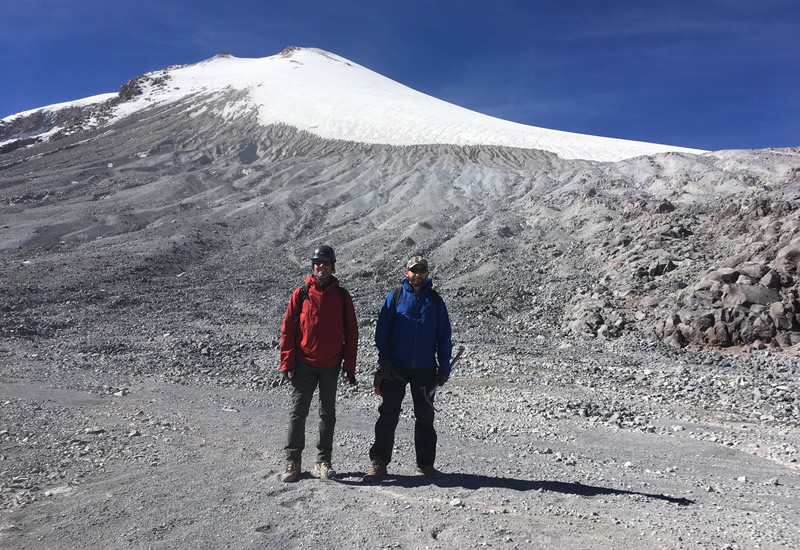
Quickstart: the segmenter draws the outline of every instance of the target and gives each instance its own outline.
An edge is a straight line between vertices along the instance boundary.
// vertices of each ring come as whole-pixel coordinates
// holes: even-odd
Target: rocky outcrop
[[[0,122],[0,142],[14,140],[25,140],[26,144],[40,141],[39,135],[46,133],[55,128],[64,126],[92,111],[96,106],[78,106],[52,110],[39,110],[26,115],[19,116]],[[20,147],[6,147],[3,153],[12,151]]]
[[[563,323],[570,331],[593,337],[615,337],[629,330],[649,334],[675,346],[712,347],[788,348],[800,345],[800,236],[800,204],[789,193],[773,194],[763,189],[733,195],[719,203],[694,200],[669,207],[663,202],[644,200],[628,200],[619,205],[619,225],[612,230],[613,239],[591,236],[585,243],[588,256],[598,262],[597,280],[606,291],[578,290],[565,309]],[[796,173],[789,171],[790,188],[797,188]]]
[[[677,344],[710,345],[716,347],[726,347],[734,345],[752,345],[759,347],[769,344],[787,347],[800,343],[800,304],[797,300],[798,288],[791,276],[779,272],[767,265],[749,262],[740,268],[711,271],[694,284],[679,292],[676,306],[680,308],[664,323],[661,335],[666,340]]]
[[[107,101],[93,104],[40,109],[26,114],[0,121],[0,142],[6,142],[0,149],[0,154],[6,154],[26,146],[49,140],[55,141],[82,131],[107,121],[112,117],[113,107],[142,95],[146,88],[164,88],[169,80],[167,74],[151,73],[138,76],[122,86],[117,96]]]

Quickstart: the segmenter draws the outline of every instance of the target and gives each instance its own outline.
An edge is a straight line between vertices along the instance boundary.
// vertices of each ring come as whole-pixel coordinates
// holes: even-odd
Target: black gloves
[[[346,380],[350,385],[355,385],[357,384],[354,372],[342,370],[341,374],[342,378]]]
[[[378,371],[379,375],[384,379],[388,380],[392,380],[394,379],[392,366],[389,362],[384,364],[380,364]]]
[[[437,375],[437,383],[440,387],[444,385],[449,379],[449,375],[443,374],[444,373],[440,373],[438,374]]]
[[[387,358],[379,358],[378,363],[379,367],[377,373],[382,379],[387,380],[395,380],[395,375],[393,367],[391,361]]]

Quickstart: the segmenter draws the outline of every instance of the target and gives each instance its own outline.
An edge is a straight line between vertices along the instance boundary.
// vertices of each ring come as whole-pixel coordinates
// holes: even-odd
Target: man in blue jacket
[[[384,302],[377,323],[375,341],[378,349],[381,381],[376,389],[383,398],[375,428],[375,441],[369,452],[372,468],[364,478],[366,482],[380,481],[386,476],[394,445],[395,433],[407,387],[409,385],[414,405],[415,423],[414,436],[418,471],[429,478],[439,478],[442,474],[434,466],[436,454],[437,435],[434,426],[434,412],[433,402],[436,387],[444,384],[449,379],[452,348],[450,320],[444,302],[432,287],[428,262],[424,257],[414,256],[407,263],[402,287],[389,293]]]

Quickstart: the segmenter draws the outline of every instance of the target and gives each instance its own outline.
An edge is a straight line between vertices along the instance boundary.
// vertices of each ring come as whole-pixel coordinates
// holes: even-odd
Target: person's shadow
[[[365,474],[358,472],[338,474],[336,481],[341,483],[355,485],[396,486],[408,488],[415,488],[431,485],[446,488],[460,487],[465,489],[474,490],[482,488],[498,488],[519,491],[545,491],[589,497],[601,495],[632,495],[670,502],[682,506],[694,504],[694,500],[660,494],[649,493],[589,485],[575,482],[543,481],[526,480],[511,478],[459,473],[449,473],[438,479],[429,479],[421,475],[414,476],[398,475],[389,474],[385,479],[378,483],[367,483],[359,480]],[[347,478],[358,478],[358,482]]]

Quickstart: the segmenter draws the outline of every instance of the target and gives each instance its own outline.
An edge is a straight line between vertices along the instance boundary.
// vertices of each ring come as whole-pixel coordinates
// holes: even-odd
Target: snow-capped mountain
[[[217,97],[228,91],[244,92],[232,97],[218,114],[228,121],[256,112],[262,125],[283,124],[312,133],[322,138],[374,144],[403,145],[439,144],[466,145],[491,145],[553,152],[566,159],[609,161],[673,151],[700,154],[699,150],[551,130],[510,122],[465,109],[416,91],[341,57],[321,50],[291,47],[274,56],[255,59],[236,58],[226,54],[192,65],[173,67],[143,75],[130,83],[102,117],[88,116],[83,124],[95,126],[117,120],[150,106],[174,102],[193,96],[198,98],[186,107],[187,115],[194,115],[208,107],[203,98]],[[51,112],[108,101],[108,94],[85,100],[48,107],[38,111]],[[7,117],[0,122],[0,129],[33,115],[37,110]],[[0,133],[0,143],[24,136],[7,131]],[[53,134],[58,128],[42,128],[40,133]],[[38,129],[29,129],[25,137],[30,138]]]
[[[307,267],[307,250],[323,242],[334,244],[350,288],[379,301],[383,283],[398,276],[395,267],[419,252],[432,257],[446,275],[441,285],[459,305],[475,334],[507,332],[529,342],[530,321],[551,315],[550,338],[556,329],[612,338],[632,330],[680,346],[800,346],[800,236],[800,153],[796,150],[725,151],[709,153],[540,129],[488,117],[421,94],[333,54],[293,47],[276,56],[252,60],[221,56],[190,66],[173,67],[136,77],[114,95],[37,110],[0,120],[0,265],[10,266],[34,253],[49,257],[45,275],[71,261],[104,279],[174,275],[210,273],[224,281],[242,281],[241,273],[272,277],[268,286],[284,284]]]

